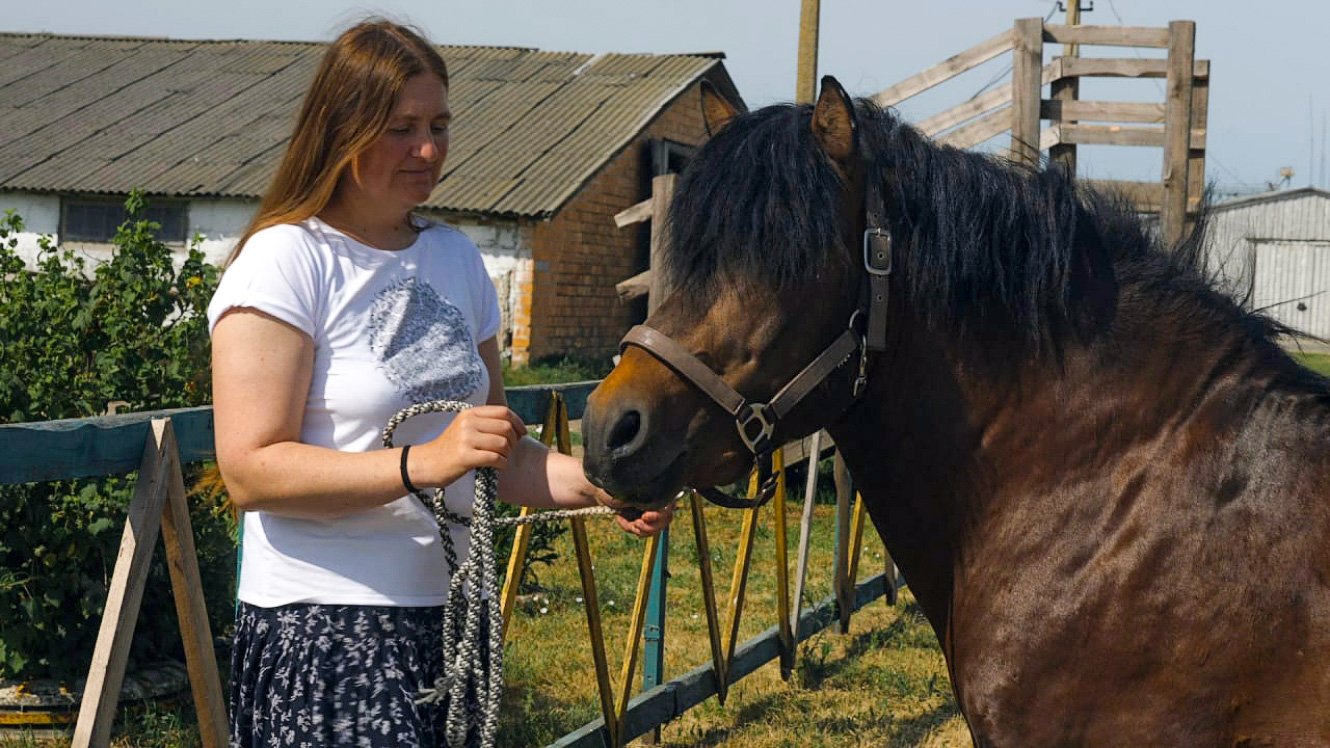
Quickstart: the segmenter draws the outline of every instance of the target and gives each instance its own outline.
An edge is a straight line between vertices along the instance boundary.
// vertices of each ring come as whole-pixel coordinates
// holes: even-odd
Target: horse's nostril
[[[611,450],[617,450],[632,442],[639,433],[641,426],[641,417],[639,412],[635,410],[630,410],[621,417],[610,431],[607,442],[607,448]]]

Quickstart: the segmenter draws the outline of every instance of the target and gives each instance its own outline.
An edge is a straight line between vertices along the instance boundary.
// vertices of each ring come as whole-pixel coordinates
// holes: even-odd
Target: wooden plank
[[[1043,31],[1043,41],[1055,43],[1148,48],[1168,48],[1168,29],[1155,27],[1100,26],[1096,25],[1069,25],[1047,24]]]
[[[1136,205],[1140,212],[1158,212],[1163,196],[1163,184],[1156,182],[1133,181],[1119,180],[1087,180],[1082,183],[1100,193],[1115,195],[1127,200]]]
[[[677,175],[673,174],[655,176],[652,181],[652,217],[649,267],[656,271],[663,267],[668,252],[669,236],[666,230],[668,213],[672,201]],[[650,285],[648,293],[648,316],[654,311],[668,294],[667,281],[664,272],[653,272],[650,278]]]
[[[1127,127],[1116,125],[1093,125],[1076,124],[1059,126],[1060,141],[1064,143],[1161,147],[1167,145],[1167,127]],[[1207,134],[1204,130],[1196,130],[1191,133],[1191,145],[1204,150]]]
[[[614,216],[614,220],[616,227],[621,228],[650,220],[652,216],[652,200],[648,198],[618,213]]]
[[[1132,102],[1090,101],[1057,98],[1041,102],[1041,118],[1070,123],[1085,121],[1135,123],[1163,123],[1165,119],[1165,107],[1164,103]],[[1064,79],[1058,83],[1074,84],[1078,79]]]
[[[791,623],[796,628],[801,615],[803,591],[806,579],[812,524],[818,477],[816,467],[810,464],[806,474],[803,510],[801,516],[799,541],[797,553],[795,585]],[[810,447],[811,451],[819,452],[821,447],[821,438],[824,432],[819,430],[811,436],[812,443]]]
[[[1196,211],[1203,198],[1206,186],[1205,179],[1205,146],[1198,147],[1194,141],[1189,156],[1187,187],[1188,197],[1188,231],[1191,226],[1191,214]],[[1205,131],[1208,127],[1209,78],[1193,78],[1191,122],[1193,133],[1197,130]]]
[[[641,653],[642,637],[646,621],[646,611],[650,595],[650,584],[657,554],[660,548],[661,534],[655,534],[648,538],[645,548],[625,645],[626,649],[621,665],[618,698],[616,704],[616,719],[621,723],[633,689],[633,679]]]
[[[136,483],[114,568],[72,743],[73,747],[107,746],[110,734],[152,554],[160,528],[166,496],[170,462],[162,437],[165,422],[159,420],[149,423],[149,434],[143,443],[139,477]]]
[[[1138,78],[1166,78],[1168,73],[1168,61],[1164,59],[1096,58],[1060,58],[1062,62],[1061,77],[1115,77]],[[1195,61],[1192,77],[1209,77],[1209,60]]]
[[[715,694],[717,679],[712,665],[705,663],[674,679],[641,694],[630,701],[621,727],[623,740],[630,740],[651,730],[656,726],[677,718]],[[736,649],[733,662],[732,680],[738,680],[778,657],[779,651],[777,626],[772,626]],[[795,634],[797,641],[803,641],[827,627],[836,617],[836,598],[833,594],[821,601],[801,617]],[[603,720],[597,719],[551,743],[551,748],[605,748],[605,727]],[[886,574],[879,574],[854,588],[852,604],[856,610],[887,594]]]
[[[956,128],[935,139],[937,143],[964,149],[984,142],[1002,133],[1010,128],[1012,107],[1004,107],[961,127]]]
[[[850,515],[854,492],[851,475],[839,450],[835,458],[833,477],[835,485],[836,497],[835,555],[833,569],[833,589],[839,600],[839,618],[838,633],[848,633],[851,612],[848,602],[853,583],[848,574],[848,554],[850,526]]]
[[[1039,18],[1026,18],[1016,20],[1013,32],[1015,43],[1013,57],[1010,158],[1014,162],[1034,166],[1040,162],[1040,104],[1042,97],[1040,72],[1043,58],[1042,35],[1043,20]]]
[[[198,717],[201,741],[204,748],[225,748],[229,741],[227,714],[201,580],[189,512],[188,502],[171,422],[165,420],[161,440],[169,461],[167,476],[167,500],[161,528],[195,709]]]
[[[212,407],[197,407],[88,418],[0,425],[0,484],[8,484],[124,474],[139,468],[143,455],[142,446],[151,432],[151,420],[170,416],[175,424],[182,462],[187,463],[212,458],[214,454]]]
[[[1013,39],[1010,31],[1005,31],[965,51],[953,56],[882,91],[871,98],[880,106],[885,107],[892,106],[969,70],[1012,49]]]
[[[1096,125],[1070,124],[1058,126],[1059,141],[1063,143],[1152,147],[1162,147],[1165,142],[1165,130],[1161,127],[1125,127],[1117,125]]]
[[[1133,203],[1138,211],[1144,213],[1159,213],[1164,193],[1162,183],[1156,182],[1121,180],[1082,180],[1082,184],[1103,193],[1119,195]],[[1199,207],[1200,195],[1189,199],[1188,210],[1193,211]]]
[[[1001,106],[1011,104],[1011,84],[1005,84],[990,91],[922,121],[916,124],[917,128],[929,136],[933,136]],[[1050,83],[1054,78],[1055,66],[1051,64],[1041,67],[1041,85]]]
[[[652,277],[652,270],[648,268],[640,273],[616,284],[615,287],[618,298],[622,301],[627,302],[648,294]]]
[[[773,455],[773,468],[777,476],[777,486],[773,501],[776,576],[777,614],[780,648],[780,667],[782,679],[788,681],[792,674],[796,655],[792,630],[789,579],[786,505],[787,487],[783,450],[777,450]],[[815,467],[810,473],[816,474]]]
[[[1164,195],[1160,216],[1160,224],[1164,241],[1167,246],[1177,245],[1185,236],[1186,218],[1187,183],[1190,150],[1193,142],[1191,135],[1192,76],[1194,65],[1195,23],[1190,21],[1174,21],[1169,23],[1170,37],[1166,94],[1166,138],[1162,176]]]
[[[816,95],[820,10],[820,0],[802,0],[801,5],[798,46],[795,102],[801,104],[814,102]]]

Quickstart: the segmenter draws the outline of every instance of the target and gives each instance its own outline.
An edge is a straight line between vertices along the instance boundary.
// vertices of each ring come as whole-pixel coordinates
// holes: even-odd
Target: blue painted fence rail
[[[178,442],[182,463],[189,463],[212,459],[215,453],[212,407],[205,406],[89,418],[0,425],[0,484],[10,484],[94,477],[130,473],[139,467],[152,418],[171,417]],[[587,398],[597,381],[557,385],[513,387],[506,390],[511,408],[527,423],[541,423],[552,392],[560,392],[566,400],[570,419],[581,418]]]

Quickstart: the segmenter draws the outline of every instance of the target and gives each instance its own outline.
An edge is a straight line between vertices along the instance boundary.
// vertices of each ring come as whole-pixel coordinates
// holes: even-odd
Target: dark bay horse
[[[713,136],[681,178],[670,217],[673,252],[667,269],[674,292],[626,342],[621,361],[591,397],[584,419],[587,474],[626,504],[656,506],[683,488],[737,481],[772,444],[826,427],[837,441],[880,534],[938,635],[961,709],[979,746],[1115,746],[1330,745],[1330,382],[1296,364],[1271,339],[1281,330],[1214,290],[1183,251],[1163,251],[1135,217],[1051,169],[1027,168],[933,144],[890,113],[851,98],[829,77],[815,106],[774,106],[739,116],[703,95]]]

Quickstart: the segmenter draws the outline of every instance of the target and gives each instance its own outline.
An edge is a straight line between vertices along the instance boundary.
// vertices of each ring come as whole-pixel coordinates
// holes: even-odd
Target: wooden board
[[[1005,31],[965,51],[951,57],[874,95],[873,100],[881,107],[892,106],[919,93],[965,72],[1012,49],[1013,40],[1011,31]]]
[[[149,437],[139,444],[141,455],[140,474],[135,487],[114,568],[72,743],[75,748],[108,745],[132,639],[167,496],[167,485],[172,462],[168,454],[175,446],[163,441],[164,421],[155,421],[150,426]]]
[[[1079,25],[1072,26],[1052,24],[1044,25],[1043,34],[1044,41],[1053,43],[1150,48],[1167,48],[1169,41],[1168,28],[1113,26]]]

